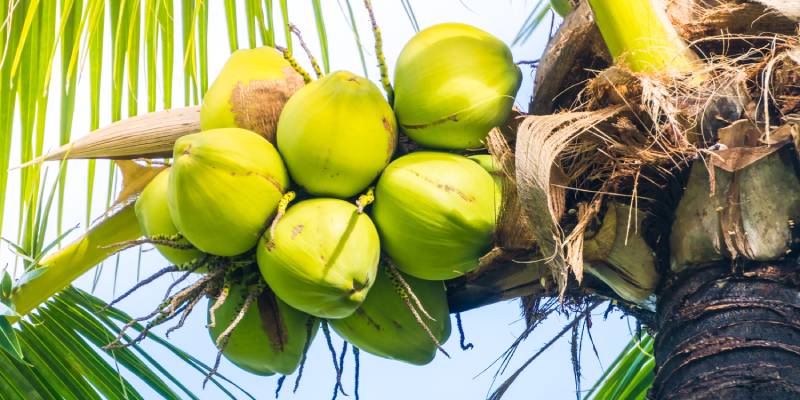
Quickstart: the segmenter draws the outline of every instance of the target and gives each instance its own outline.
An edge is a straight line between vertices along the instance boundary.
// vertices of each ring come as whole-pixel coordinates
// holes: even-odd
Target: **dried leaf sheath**
[[[98,158],[115,159],[153,158],[171,156],[174,143],[179,137],[200,131],[200,106],[194,106],[150,113],[120,121],[94,131],[41,157],[19,167],[24,167],[46,161],[69,159],[94,159]]]

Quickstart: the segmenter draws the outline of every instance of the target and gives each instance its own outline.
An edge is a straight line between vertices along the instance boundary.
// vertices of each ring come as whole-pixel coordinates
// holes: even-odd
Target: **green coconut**
[[[272,144],[257,134],[247,130],[236,128],[224,128],[188,135],[177,140],[174,149],[174,164],[171,171],[168,192],[168,202],[171,216],[179,231],[197,248],[207,253],[223,256],[231,256],[243,253],[254,247],[289,183],[288,175],[280,156]]]
[[[437,351],[437,346],[416,319],[401,297],[397,289],[387,273],[380,271],[376,280],[363,304],[349,317],[330,321],[331,327],[343,338],[357,347],[377,356],[406,362],[417,365],[423,365],[432,361]],[[404,274],[403,279],[407,282],[427,313],[436,320],[429,319],[420,313],[421,319],[428,327],[435,338],[442,344],[448,339],[451,330],[448,303],[444,284],[440,281],[428,281],[415,278]]]
[[[200,115],[200,125],[202,130],[221,128],[238,127],[254,131],[274,143],[277,122],[283,106],[292,95],[304,85],[303,77],[294,70],[279,51],[270,47],[261,47],[256,49],[238,50],[232,54],[213,83],[207,91],[203,99]]]
[[[280,218],[275,227],[273,237],[268,229],[258,246],[257,259],[262,275],[277,296],[293,307],[315,316],[323,318],[343,318],[353,313],[362,303],[374,281],[380,256],[380,241],[375,227],[367,215],[357,211],[357,207],[343,200],[322,198],[302,201],[293,206]]]
[[[318,329],[319,320],[292,308],[276,297],[268,288],[251,304],[243,318],[233,330],[222,354],[230,361],[246,371],[260,375],[271,375],[275,373],[286,375],[292,374],[300,364],[306,343],[312,341]],[[215,325],[209,327],[209,335],[215,341],[238,315],[246,296],[245,288],[240,285],[232,285],[227,299],[215,312]],[[311,323],[311,337],[308,336],[308,327]],[[209,308],[215,302],[209,301]]]
[[[172,236],[179,233],[170,215],[168,203],[168,188],[170,167],[159,173],[144,189],[135,203],[135,213],[143,233],[146,237],[163,236]],[[158,250],[170,263],[180,266],[201,256],[202,252],[196,249],[177,249],[162,245],[155,245]],[[181,239],[179,243],[189,244],[185,239]]]
[[[362,192],[375,179],[388,163],[395,149],[397,138],[397,128],[393,111],[376,85],[366,79],[345,71],[337,71],[300,89],[287,103],[280,117],[277,130],[277,146],[285,160],[293,181],[313,195],[347,198]]]
[[[503,172],[500,163],[495,160],[492,155],[486,154],[478,154],[467,157],[476,162],[491,175],[495,185],[495,199],[496,211],[498,214],[502,205],[503,185]]]
[[[399,158],[392,162],[382,174],[377,184],[372,212],[381,237],[383,249],[403,272],[422,279],[443,280],[457,277],[476,268],[480,257],[491,247],[496,221],[496,190],[492,176],[477,163],[463,156],[448,153],[432,152],[415,152]]]
[[[514,64],[510,50],[506,44],[488,33],[469,25],[454,23],[447,23],[432,26],[418,33],[405,46],[399,56],[395,71],[395,92],[394,107],[400,128],[417,143],[433,148],[460,149],[481,147],[483,141],[491,129],[504,123],[509,117],[516,93],[521,83],[521,73],[518,67]]]

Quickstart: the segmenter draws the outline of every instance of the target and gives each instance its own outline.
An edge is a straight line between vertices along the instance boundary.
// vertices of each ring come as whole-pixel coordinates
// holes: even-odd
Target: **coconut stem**
[[[425,310],[422,305],[400,273],[391,263],[387,262],[385,265],[390,278],[395,287],[396,291],[403,301],[407,309],[411,311],[417,323],[426,333],[436,346],[439,351],[449,358],[449,354],[443,349],[440,342],[435,336],[426,323],[425,323],[417,310],[417,306],[423,312],[428,319],[435,321]]]
[[[337,355],[335,349],[334,349],[330,331],[327,320],[322,320],[321,324],[324,336],[325,336],[327,345],[332,357],[332,360],[337,377],[337,384],[334,389],[334,400],[336,396],[336,388],[340,389],[343,395],[348,396],[338,385],[340,381],[341,371],[340,367],[337,361]]]
[[[278,399],[280,394],[280,392],[287,377],[286,375],[282,375],[277,381],[277,384],[275,392],[275,398]]]
[[[374,202],[374,187],[370,187],[365,194],[360,195],[356,201],[356,205],[358,206],[358,213],[363,214],[365,207],[369,205]]]
[[[447,357],[450,358],[449,354],[443,349],[439,340],[435,336],[428,326],[422,319],[418,312],[411,303],[411,302],[408,296],[401,296],[406,306],[412,313],[419,326],[423,328],[423,329],[429,337],[434,343],[439,351]]]
[[[333,396],[332,400],[336,399],[339,392],[346,396],[349,396],[344,392],[341,380],[343,371],[345,358],[347,352],[348,346],[348,342],[344,340],[343,345],[341,352],[339,356],[339,360],[336,383],[334,390]]]
[[[156,235],[140,239],[124,241],[110,244],[102,247],[104,249],[115,249],[115,254],[130,248],[145,244],[159,245],[181,250],[185,250],[194,249],[194,246],[187,242],[181,242],[182,236],[183,235],[178,234],[174,235]]]
[[[174,326],[170,328],[165,332],[165,336],[168,338],[171,333],[181,328],[184,324],[188,316],[196,305],[203,297],[199,295],[192,299],[184,309],[181,315],[179,322]]]
[[[460,346],[463,351],[469,350],[474,348],[474,345],[471,343],[467,343],[460,313],[456,313],[455,316],[460,337]]]
[[[310,83],[312,80],[311,76],[298,64],[296,60],[293,56],[291,51],[281,46],[275,46],[276,49],[282,52],[283,56],[289,63],[291,67],[303,77],[305,83]]]
[[[352,349],[354,357],[354,363],[355,367],[354,376],[354,395],[356,400],[359,400],[359,393],[358,388],[359,390],[360,366],[360,349],[353,345]]]
[[[309,349],[311,343],[314,325],[316,318],[314,317],[308,317],[306,324],[306,338],[302,354],[302,356],[297,376],[294,383],[293,392],[294,394],[298,390],[307,357],[307,353]]]
[[[220,364],[223,351],[227,345],[231,335],[235,329],[243,319],[253,302],[259,294],[260,290],[251,290],[248,294],[242,307],[237,315],[229,325],[216,339],[216,345],[218,350],[214,365],[213,367],[206,376],[203,383],[203,388],[207,383],[216,373]]]
[[[370,0],[364,0],[364,5],[368,12],[375,41],[375,50],[381,77],[381,82],[384,89],[386,91],[388,103],[393,105],[394,92],[389,79],[388,73],[388,69],[382,47],[383,44],[381,32],[375,17],[371,2]]]
[[[402,276],[397,268],[390,262],[386,262],[386,269],[389,274],[390,279],[393,281],[397,289],[403,292],[400,296],[406,296],[411,298],[418,309],[429,319],[433,321],[437,321],[426,310],[423,305],[409,285]]]
[[[297,37],[299,41],[301,46],[304,50],[311,63],[317,78],[322,78],[323,74],[319,65],[316,59],[304,40],[299,29],[293,24],[289,24],[290,31]]]
[[[209,283],[220,276],[223,270],[218,270],[203,277],[193,284],[185,288],[175,295],[169,298],[169,293],[174,286],[185,278],[192,270],[185,273],[169,287],[166,296],[153,312],[145,316],[133,319],[124,325],[115,339],[104,348],[109,349],[125,347],[138,343],[146,337],[150,329],[170,320],[175,317],[187,308],[192,303],[195,298],[200,297],[204,294]],[[151,319],[157,317],[149,322],[138,336],[128,343],[123,345],[120,343],[125,334],[125,332],[137,323]],[[198,268],[201,264],[197,264],[194,268]]]
[[[227,283],[222,289],[219,295],[214,303],[209,310],[209,324],[207,325],[208,329],[216,326],[216,319],[215,314],[218,309],[223,305],[227,298],[230,292],[230,287]]]
[[[286,211],[290,202],[296,197],[296,192],[290,191],[283,195],[283,196],[279,201],[276,214],[272,221],[269,229],[270,235],[269,242],[274,242],[276,226],[280,219],[282,218]]]
[[[115,299],[110,303],[103,308],[106,309],[111,307],[127,297],[131,294],[142,287],[152,282],[162,276],[168,273],[178,271],[179,269],[177,265],[171,265],[158,271],[152,275],[143,280],[139,282],[130,289]]]

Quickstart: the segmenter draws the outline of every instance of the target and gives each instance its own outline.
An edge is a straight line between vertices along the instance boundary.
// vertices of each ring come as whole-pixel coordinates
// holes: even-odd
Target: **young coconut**
[[[159,173],[144,189],[135,203],[135,213],[143,233],[148,238],[160,236],[173,236],[180,234],[170,215],[167,197],[170,169],[169,167]],[[181,266],[201,256],[202,252],[196,249],[181,249],[170,247],[166,245],[155,245],[158,250],[170,263]],[[186,239],[180,239],[177,244],[190,244]]]
[[[222,353],[227,359],[246,371],[259,375],[271,375],[275,373],[286,375],[292,374],[300,364],[305,350],[316,334],[319,326],[319,320],[292,308],[278,298],[267,288],[251,302],[240,321],[228,332],[229,336]],[[220,337],[231,325],[241,311],[248,293],[246,287],[239,285],[231,285],[230,291],[219,306],[214,310],[214,302],[209,302],[209,334],[216,343]]]
[[[492,155],[488,154],[478,154],[467,157],[476,162],[491,175],[495,185],[495,204],[497,208],[497,212],[498,214],[502,205],[503,183],[503,172],[500,163],[494,159]]]
[[[342,200],[321,198],[302,201],[291,207],[264,235],[257,248],[257,261],[263,277],[278,297],[293,307],[315,316],[323,318],[343,318],[353,313],[362,303],[374,281],[380,256],[380,244],[377,231],[369,217],[352,204]]]
[[[392,161],[381,176],[376,187],[373,216],[380,233],[383,249],[403,272],[422,279],[443,280],[457,277],[476,268],[479,258],[491,247],[496,221],[496,188],[491,176],[478,163],[459,155],[436,152],[415,152]]]
[[[412,297],[397,281],[392,279],[391,272],[382,269],[364,302],[350,317],[330,321],[331,327],[344,339],[361,349],[378,356],[422,366],[432,361],[439,345],[443,344],[449,337],[451,329],[448,303],[444,284],[440,281],[430,281],[422,280],[406,275],[401,275],[413,293]],[[413,296],[419,300],[424,312],[418,309],[412,310],[416,305]]]
[[[293,181],[313,195],[347,198],[362,192],[386,166],[394,152],[397,140],[397,128],[393,111],[376,85],[366,79],[345,71],[338,71],[311,83],[297,92],[287,103],[280,117],[277,130],[277,146],[285,160]]]
[[[468,25],[456,23],[446,23],[432,26],[418,33],[405,46],[400,54],[395,71],[394,108],[401,129],[416,142],[424,146],[448,149],[461,149],[481,147],[483,141],[493,127],[500,125],[509,117],[516,93],[521,83],[521,70],[514,64],[510,50],[506,44],[488,33]]]
[[[251,130],[263,136],[274,144],[277,122],[283,106],[292,95],[304,85],[303,77],[291,67],[278,50],[270,47],[262,47],[253,49],[238,50],[232,54],[203,98],[200,115],[200,125],[202,130],[235,127]]]
[[[174,147],[174,163],[170,176],[168,199],[170,213],[179,231],[197,248],[207,253],[222,256],[231,256],[241,254],[254,247],[289,183],[289,178],[282,160],[272,144],[256,133],[238,128],[224,128],[188,135],[178,139]]]

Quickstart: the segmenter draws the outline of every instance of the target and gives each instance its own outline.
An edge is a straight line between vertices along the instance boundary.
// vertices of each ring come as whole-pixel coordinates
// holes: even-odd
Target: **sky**
[[[359,393],[362,399],[483,399],[490,393],[496,366],[490,366],[524,329],[518,301],[513,300],[462,313],[467,340],[476,347],[464,352],[459,347],[459,336],[453,319],[453,333],[444,347],[452,355],[450,359],[438,355],[431,364],[421,367],[375,357],[362,352]],[[421,28],[444,22],[463,22],[482,28],[510,44],[535,2],[531,0],[410,0]],[[528,367],[506,394],[505,399],[575,399],[575,385],[567,335]],[[601,310],[593,316],[592,335],[596,344],[598,357],[587,340],[582,348],[582,390],[589,388],[630,339],[633,322],[615,313],[604,320]],[[138,251],[122,253],[118,264],[112,261],[105,263],[94,293],[107,301],[134,284],[138,276],[145,277],[168,264],[155,250],[142,252],[141,270],[137,270]],[[318,335],[311,347],[300,388],[294,395],[290,389],[295,377],[289,377],[280,397],[288,399],[325,399],[331,397],[335,379],[331,358],[322,335]],[[323,1],[333,71],[343,69],[363,74],[352,34],[336,0]],[[391,74],[395,60],[405,42],[415,34],[399,0],[374,0],[375,12],[383,34],[384,50]],[[172,343],[211,365],[217,352],[205,328],[206,301],[202,301],[182,328],[170,336]],[[86,161],[74,161],[69,164],[64,226],[71,227],[83,223],[86,199]],[[142,345],[202,399],[222,399],[224,395],[211,385],[202,389],[203,377],[180,361],[170,357],[157,345],[147,341]],[[210,1],[209,68],[212,79],[221,68],[229,53],[222,1]],[[564,316],[554,316],[544,323],[522,344],[506,373],[498,378],[497,385],[570,321]],[[258,399],[273,399],[277,378],[252,376],[223,359],[220,372],[244,388]],[[172,280],[168,276],[120,302],[120,308],[135,316],[149,313]],[[294,0],[290,2],[290,18],[305,34],[305,39],[315,53],[319,54],[311,1]],[[529,41],[512,48],[515,61],[539,59],[546,43],[550,24],[548,19]],[[73,138],[89,131],[88,72],[84,72],[79,81]],[[366,13],[359,1],[352,1],[362,40],[365,44],[369,78],[376,80],[378,75]],[[8,196],[3,232],[7,238],[16,233],[18,196],[13,190]],[[517,106],[525,110],[532,90],[533,70],[522,65],[523,82],[517,97]],[[58,112],[52,112],[48,121],[46,147],[55,147],[58,136]],[[353,397],[353,360],[351,354],[346,358],[343,379],[345,390]],[[105,188],[97,186],[92,217],[100,216],[105,198]],[[91,291],[94,274],[93,269],[75,282],[78,287]],[[175,104],[182,104],[181,75],[175,74]],[[147,398],[158,398],[147,386],[130,377]],[[97,181],[104,182],[107,172],[107,163],[98,163]],[[59,109],[57,89],[54,85],[49,107],[54,111]],[[109,123],[110,102],[105,101],[100,125]],[[0,253],[3,264],[12,263],[10,250],[3,248]],[[9,187],[19,187],[19,173],[11,171]],[[19,134],[16,130],[11,154],[18,156]],[[107,80],[103,87],[103,98],[109,99],[110,86]],[[60,71],[56,65],[53,82],[58,84]],[[335,336],[334,343],[338,352],[343,341]],[[140,109],[145,109],[145,97],[140,96]],[[54,177],[57,166],[52,163],[50,177]],[[247,26],[240,11],[240,27]],[[104,63],[110,67],[109,50]],[[247,43],[243,34],[239,43]],[[163,335],[165,327],[155,331]],[[296,57],[305,64],[303,55]]]

